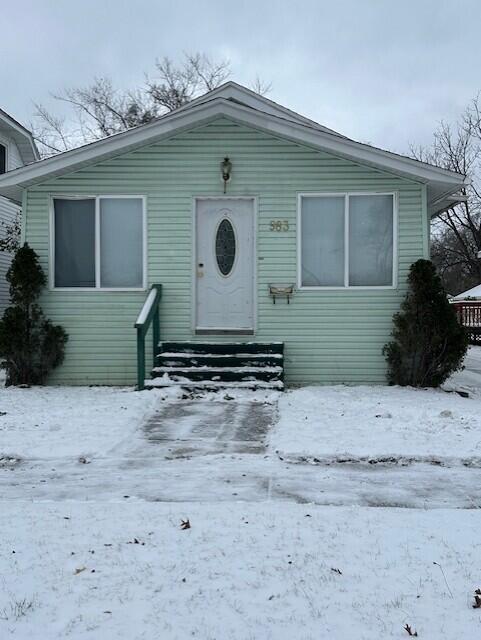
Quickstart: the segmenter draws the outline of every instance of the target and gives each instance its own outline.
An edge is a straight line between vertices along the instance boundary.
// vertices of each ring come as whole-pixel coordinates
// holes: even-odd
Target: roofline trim
[[[309,118],[262,95],[257,93],[251,89],[245,87],[234,81],[228,81],[213,90],[194,99],[190,102],[176,109],[175,112],[188,109],[189,107],[194,106],[215,98],[219,94],[229,89],[234,89],[240,93],[244,93],[254,100],[284,113],[289,119],[289,116],[300,121],[305,124],[313,127],[322,131],[330,133],[345,139],[347,137]],[[250,105],[246,105],[253,109]]]
[[[155,140],[163,138],[223,116],[239,122],[294,141],[364,164],[373,165],[381,170],[386,170],[423,182],[444,182],[460,188],[466,185],[466,177],[460,174],[352,140],[277,116],[222,98],[215,98],[206,102],[192,106],[188,109],[174,111],[153,122],[108,137],[14,170],[0,176],[0,186],[21,186],[57,172],[61,172],[96,160],[109,153],[116,155]]]
[[[8,126],[17,131],[21,135],[29,141],[35,161],[40,161],[40,155],[36,145],[31,131],[24,126],[2,109],[0,109],[0,120],[4,120]]]

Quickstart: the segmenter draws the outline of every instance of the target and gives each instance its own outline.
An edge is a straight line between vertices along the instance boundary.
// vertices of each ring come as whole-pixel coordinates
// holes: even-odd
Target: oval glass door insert
[[[231,222],[226,217],[218,225],[215,242],[215,248],[217,264],[220,271],[223,276],[228,276],[232,270],[235,261],[236,247],[235,233]]]

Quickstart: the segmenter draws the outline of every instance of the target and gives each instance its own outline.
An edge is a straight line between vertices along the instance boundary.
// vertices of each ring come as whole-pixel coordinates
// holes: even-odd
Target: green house
[[[386,365],[381,351],[392,329],[392,318],[405,295],[407,270],[416,259],[429,256],[429,218],[459,200],[465,176],[351,140],[231,81],[175,111],[148,124],[0,175],[0,195],[23,205],[23,238],[39,255],[50,282],[41,300],[45,313],[69,333],[65,362],[50,376],[53,384],[131,384],[148,385],[269,386],[312,383],[384,383]]]

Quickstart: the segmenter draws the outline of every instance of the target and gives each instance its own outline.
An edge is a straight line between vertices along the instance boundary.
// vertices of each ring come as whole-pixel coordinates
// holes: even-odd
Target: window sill
[[[114,288],[88,287],[50,287],[48,290],[51,292],[79,292],[83,293],[87,292],[94,293],[119,292],[146,292],[147,287],[125,288],[118,287]]]
[[[296,289],[299,291],[350,291],[367,290],[371,291],[394,290],[398,289],[398,285],[387,285],[385,286],[347,286],[349,287],[341,286],[300,286]]]

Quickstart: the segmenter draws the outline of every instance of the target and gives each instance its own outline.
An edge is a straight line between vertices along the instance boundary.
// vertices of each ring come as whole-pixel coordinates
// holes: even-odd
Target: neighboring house
[[[472,300],[481,301],[481,284],[474,287],[451,298],[451,302],[458,302],[468,300]]]
[[[456,202],[465,176],[348,139],[231,81],[187,105],[151,123],[16,170],[0,178],[0,194],[24,203],[23,237],[38,253],[50,283],[41,300],[46,314],[69,333],[65,362],[50,378],[54,384],[131,384],[137,380],[137,348],[134,324],[152,284],[162,284],[159,324],[154,320],[161,342],[156,382],[210,379],[214,385],[241,379],[245,385],[281,378],[283,357],[287,383],[384,383],[386,366],[382,350],[392,331],[392,318],[405,295],[407,271],[415,260],[429,257],[429,217]],[[155,296],[153,292],[138,322],[143,326]],[[149,347],[146,368],[147,378],[152,364]]]
[[[0,109],[0,175],[39,159],[38,153],[34,142],[31,133],[6,113]],[[12,256],[8,252],[0,251],[0,318],[8,304],[9,298],[8,284],[5,277],[10,264]],[[20,212],[20,206],[0,196],[0,238],[5,237],[5,225],[10,225]]]

